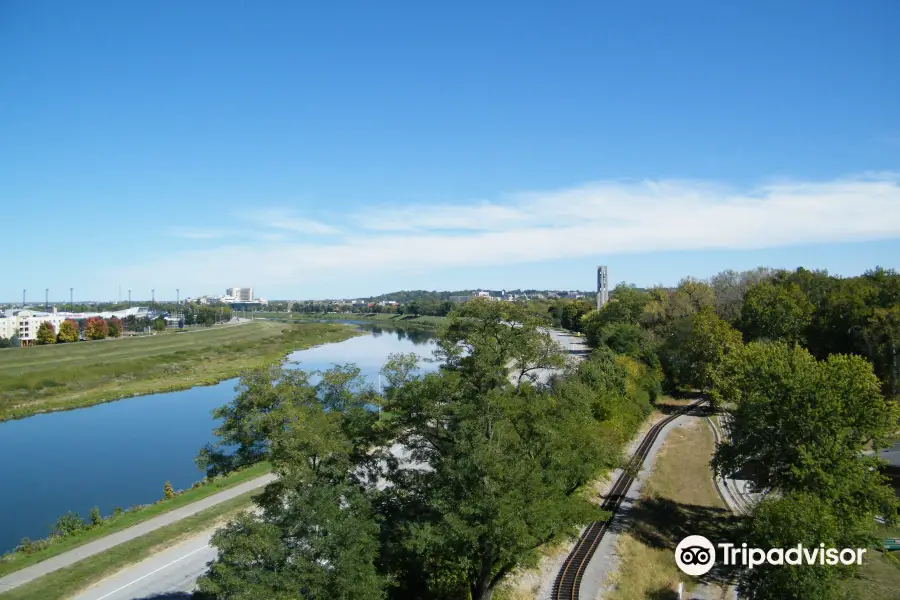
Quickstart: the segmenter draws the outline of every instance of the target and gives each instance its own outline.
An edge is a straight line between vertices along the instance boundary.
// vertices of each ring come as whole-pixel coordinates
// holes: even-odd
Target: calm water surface
[[[183,391],[143,396],[71,411],[46,414],[0,424],[0,553],[16,546],[24,536],[36,539],[46,536],[57,517],[70,510],[78,511],[86,517],[90,508],[97,505],[105,516],[115,508],[151,503],[161,497],[164,481],[171,481],[176,490],[186,488],[204,476],[193,461],[199,449],[213,439],[212,430],[216,425],[210,412],[233,399],[236,380],[228,380],[213,386],[199,387]],[[345,341],[293,353],[289,358],[297,367],[309,370],[325,369],[335,364],[355,363],[373,385],[377,384],[378,373],[390,353],[415,353],[429,358],[434,347],[428,332],[395,330],[368,326],[369,334]],[[422,368],[430,370],[437,367],[426,362]]]

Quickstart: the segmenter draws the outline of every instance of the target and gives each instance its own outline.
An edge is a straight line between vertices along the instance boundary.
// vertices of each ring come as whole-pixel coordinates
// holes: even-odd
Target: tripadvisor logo
[[[675,557],[677,566],[685,573],[692,576],[702,575],[710,571],[718,560],[724,566],[743,566],[750,569],[762,565],[826,565],[833,566],[838,564],[849,565],[862,565],[862,558],[867,549],[863,548],[826,548],[823,543],[816,547],[807,547],[801,544],[788,548],[773,548],[766,550],[759,548],[749,548],[745,542],[738,546],[732,543],[722,542],[715,545],[703,536],[693,535],[685,538],[676,546]]]

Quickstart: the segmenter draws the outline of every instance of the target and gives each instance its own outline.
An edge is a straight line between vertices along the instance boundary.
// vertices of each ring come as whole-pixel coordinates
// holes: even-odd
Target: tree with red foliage
[[[121,320],[116,317],[112,317],[107,320],[108,332],[108,337],[121,337],[123,330],[123,325]]]
[[[104,339],[109,335],[107,323],[103,318],[97,317],[88,318],[84,333],[86,338],[92,340]]]

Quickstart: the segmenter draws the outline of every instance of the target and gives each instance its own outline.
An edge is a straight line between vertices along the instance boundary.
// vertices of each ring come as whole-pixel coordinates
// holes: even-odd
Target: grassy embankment
[[[105,519],[101,525],[55,540],[47,547],[32,553],[12,552],[0,556],[0,577],[48,559],[108,535],[112,534],[208,497],[227,489],[254,479],[271,471],[271,465],[267,463],[260,463],[230,474],[215,478],[198,487],[189,489],[177,494],[174,498],[165,500],[133,510],[126,511],[117,517]]]
[[[160,549],[167,548],[202,531],[216,526],[226,521],[236,513],[251,506],[253,497],[261,492],[257,490],[216,505],[194,515],[71,565],[1,594],[2,600],[58,600],[71,597],[79,591],[111,575],[129,565],[141,561]]]
[[[900,600],[900,550],[887,554],[869,549],[864,558],[864,563],[854,578],[846,582],[845,586],[849,593],[849,597],[861,600]],[[879,539],[894,538],[900,538],[900,527],[889,528],[882,526],[877,526],[875,534]]]
[[[325,320],[342,320],[371,322],[375,324],[380,324],[401,327],[420,327],[433,328],[447,321],[447,317],[401,315],[386,313],[295,313],[273,312],[257,312],[253,316],[274,320],[293,322],[299,322]]]
[[[225,326],[174,334],[129,339],[125,338],[0,350],[0,421],[25,417],[38,413],[82,407],[132,396],[185,389],[198,385],[208,385],[237,376],[242,370],[272,363],[290,351],[346,339],[358,334],[349,326],[326,323],[309,323],[298,325],[269,322],[257,322],[236,326]]]

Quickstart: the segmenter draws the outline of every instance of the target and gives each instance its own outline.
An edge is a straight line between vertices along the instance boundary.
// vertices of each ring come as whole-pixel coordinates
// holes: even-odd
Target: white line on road
[[[200,548],[194,550],[178,558],[163,566],[158,568],[153,571],[142,576],[112,591],[97,599],[98,600],[103,600],[124,589],[168,567],[196,553],[209,547],[209,543]]]

